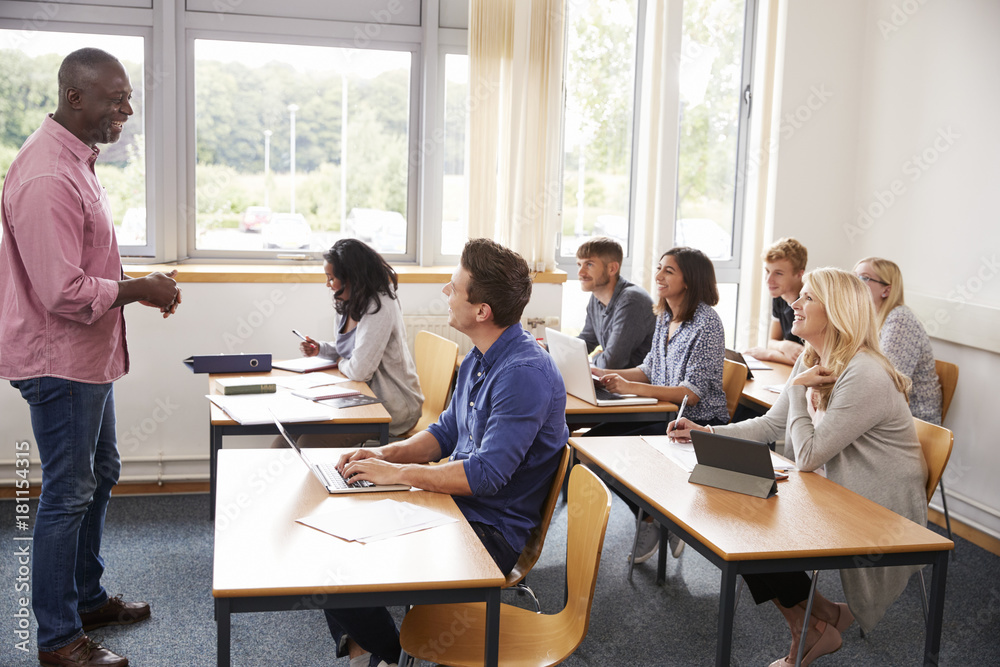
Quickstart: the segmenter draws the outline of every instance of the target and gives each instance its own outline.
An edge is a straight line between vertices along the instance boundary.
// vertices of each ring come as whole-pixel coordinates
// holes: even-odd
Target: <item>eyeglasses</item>
[[[889,286],[890,284],[886,282],[864,275],[859,275],[858,278],[865,283],[874,282],[885,286]]]

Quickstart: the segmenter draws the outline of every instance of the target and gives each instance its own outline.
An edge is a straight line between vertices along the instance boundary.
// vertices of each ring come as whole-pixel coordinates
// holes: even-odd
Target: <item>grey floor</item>
[[[206,666],[215,664],[216,637],[211,594],[212,560],[212,526],[207,519],[208,501],[206,494],[113,498],[109,511],[103,551],[108,567],[104,582],[111,593],[151,601],[153,618],[141,625],[94,630],[93,638],[128,656],[133,666]],[[706,665],[714,662],[717,601],[720,578],[718,570],[690,548],[678,560],[668,559],[668,580],[662,587],[655,584],[655,559],[637,567],[632,583],[626,582],[626,556],[631,544],[633,520],[623,502],[614,500],[596,591],[589,635],[566,665]],[[940,665],[999,665],[1000,657],[1000,559],[959,538],[949,574]],[[233,665],[240,667],[263,665],[316,666],[347,665],[347,659],[333,659],[333,646],[320,611],[239,614],[233,617]],[[847,632],[842,650],[818,661],[816,665],[921,665],[924,638],[919,593],[915,578],[875,631],[863,640],[855,627]],[[736,614],[732,665],[766,666],[787,651],[787,630],[771,605],[754,606],[745,595]],[[0,666],[37,665],[34,648],[27,654],[15,649],[15,583],[17,567],[13,500],[0,502],[0,585],[4,590],[0,603],[3,631],[0,637]],[[566,509],[558,505],[544,553],[528,580],[540,597],[544,612],[557,612],[562,598]],[[843,599],[838,574],[831,572],[821,576],[820,591],[834,600]],[[524,604],[514,593],[504,593],[505,603]]]

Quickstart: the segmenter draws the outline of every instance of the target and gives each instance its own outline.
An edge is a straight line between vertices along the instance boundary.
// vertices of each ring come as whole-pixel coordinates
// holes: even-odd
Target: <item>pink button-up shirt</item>
[[[98,154],[49,116],[27,140],[7,173],[2,195],[2,240],[0,244],[0,378],[15,380],[49,376],[89,383],[109,383],[125,375],[129,365],[122,308],[109,308],[118,297],[117,281],[122,279],[122,268],[108,198],[93,169]]]

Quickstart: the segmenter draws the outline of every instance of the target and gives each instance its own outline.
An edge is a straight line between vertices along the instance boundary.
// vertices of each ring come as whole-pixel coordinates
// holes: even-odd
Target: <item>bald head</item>
[[[117,63],[118,59],[109,53],[98,48],[86,47],[73,52],[66,56],[61,65],[58,74],[58,80],[60,104],[64,102],[67,90],[72,89],[84,91],[89,89],[99,77],[103,65],[110,63]]]
[[[60,96],[53,119],[92,148],[101,143],[113,143],[120,138],[124,124],[133,113],[131,99],[133,90],[125,66],[108,52],[94,48],[84,48],[69,54],[64,60],[59,70],[58,77]]]

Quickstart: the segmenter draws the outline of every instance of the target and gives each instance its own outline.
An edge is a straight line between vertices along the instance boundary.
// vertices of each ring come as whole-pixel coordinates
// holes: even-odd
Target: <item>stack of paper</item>
[[[310,400],[315,401],[359,395],[361,392],[351,388],[347,387],[331,385],[324,385],[310,388],[298,389],[292,391],[293,395]]]
[[[411,503],[385,499],[364,505],[362,509],[346,512],[340,510],[317,514],[297,519],[297,522],[345,540],[366,543],[419,531],[454,522],[456,519]]]
[[[671,460],[687,472],[692,472],[698,461],[691,442],[683,443],[674,440],[668,436],[640,436],[642,440]],[[773,452],[770,452],[773,467],[775,471],[783,472],[796,469],[794,464]]]
[[[206,397],[227,413],[235,421],[243,425],[273,424],[275,418],[284,423],[291,422],[318,422],[332,420],[336,414],[335,409],[283,392],[272,394],[226,395],[213,394]]]

